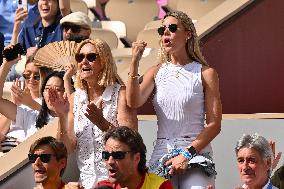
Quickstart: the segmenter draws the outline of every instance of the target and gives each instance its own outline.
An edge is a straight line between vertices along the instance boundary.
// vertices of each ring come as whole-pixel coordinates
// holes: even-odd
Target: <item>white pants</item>
[[[188,170],[185,174],[180,175],[176,175],[171,178],[172,184],[173,182],[174,189],[206,189],[207,185],[211,185],[215,187],[215,180],[214,176],[210,177],[208,177],[201,169],[195,168],[193,168]],[[190,145],[192,139],[188,138],[183,138],[179,139],[157,139],[154,148],[149,165],[153,164],[156,160],[160,159],[164,154],[168,153],[168,149],[171,148],[175,147],[175,146],[179,148],[185,148]],[[209,144],[206,148],[201,151],[201,153],[206,152],[211,152],[211,156],[213,155],[212,150],[210,145]]]

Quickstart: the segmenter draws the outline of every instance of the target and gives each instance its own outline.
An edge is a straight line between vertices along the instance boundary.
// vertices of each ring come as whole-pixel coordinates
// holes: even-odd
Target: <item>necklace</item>
[[[179,69],[175,71],[175,77],[178,78],[179,78],[180,72],[183,67],[180,67]]]

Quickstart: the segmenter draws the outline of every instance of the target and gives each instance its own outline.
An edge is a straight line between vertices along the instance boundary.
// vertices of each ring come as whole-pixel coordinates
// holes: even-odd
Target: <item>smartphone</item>
[[[12,47],[14,48],[8,49],[4,49],[3,52],[3,57],[5,57],[7,61],[9,61],[13,60],[17,58],[19,54],[21,55],[25,55],[26,53],[26,52],[23,48],[20,43],[17,44]]]
[[[23,8],[24,10],[28,10],[28,5],[27,0],[18,0],[18,8]]]

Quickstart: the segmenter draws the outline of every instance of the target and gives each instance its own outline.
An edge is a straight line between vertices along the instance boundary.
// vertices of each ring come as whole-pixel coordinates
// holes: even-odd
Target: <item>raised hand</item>
[[[69,79],[71,79],[73,75],[74,76],[75,75],[77,70],[75,65],[71,63],[67,63],[64,67],[65,72],[64,77],[64,78]]]
[[[137,41],[132,43],[132,62],[138,63],[140,60],[142,56],[146,46],[147,46],[147,43],[141,40],[139,40]]]
[[[55,87],[50,87],[52,88],[49,88],[47,92],[48,92],[48,100],[53,108],[55,112],[58,117],[65,116],[68,114],[69,108],[69,103],[67,95],[64,95],[64,96],[60,94],[59,93]]]
[[[18,8],[15,13],[14,22],[15,24],[20,23],[22,22],[20,21],[23,21],[28,15],[28,11],[23,8]]]
[[[24,85],[26,83],[19,80],[17,78],[14,82],[13,80],[13,84],[11,88],[12,93],[11,94],[11,98],[13,102],[19,106],[19,105],[23,104],[28,106],[35,100],[33,100],[29,89]],[[24,90],[22,90],[22,83],[23,83],[23,85]]]
[[[16,79],[15,81],[14,79],[11,89],[11,101],[13,102],[18,106],[22,104],[23,104],[23,95],[24,91],[22,90],[21,85],[22,82],[20,80]]]
[[[19,53],[18,56],[12,60],[9,60],[9,61],[5,58],[3,60],[3,64],[11,66],[15,64],[21,59],[21,55]],[[5,56],[5,52],[4,51],[8,50],[6,51],[8,51],[12,50],[15,45],[9,45],[4,48],[3,53],[4,57]]]

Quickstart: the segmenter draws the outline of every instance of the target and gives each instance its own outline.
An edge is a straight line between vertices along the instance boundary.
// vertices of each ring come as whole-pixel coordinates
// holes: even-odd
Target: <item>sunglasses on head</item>
[[[176,32],[178,27],[177,24],[170,24],[169,26],[165,26],[165,25],[158,28],[157,30],[159,35],[162,35],[160,36],[164,35],[164,33],[167,27],[171,33],[175,33]]]
[[[41,80],[40,79],[40,75],[35,75],[31,76],[31,74],[22,74],[25,80],[30,80],[32,78],[37,81]]]
[[[78,62],[82,62],[85,57],[89,62],[92,62],[96,60],[97,56],[97,54],[95,53],[86,53],[88,54],[78,53],[80,54],[75,54],[75,60]]]
[[[120,160],[124,159],[126,154],[131,152],[133,151],[117,151],[111,152],[111,153],[107,151],[103,151],[102,154],[102,159],[106,160],[107,161],[110,157],[111,156],[116,160]]]
[[[53,154],[39,154],[41,155],[35,154],[28,154],[29,161],[32,163],[36,163],[35,162],[39,156],[40,160],[44,163],[48,163],[50,161],[51,157],[52,156],[56,156]]]

